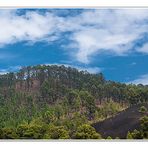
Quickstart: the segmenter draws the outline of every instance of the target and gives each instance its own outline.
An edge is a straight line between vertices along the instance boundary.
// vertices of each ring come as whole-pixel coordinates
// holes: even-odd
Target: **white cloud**
[[[128,82],[128,84],[139,84],[148,85],[148,74],[146,74],[139,77],[139,78],[132,81]]]
[[[105,53],[109,53],[122,56],[126,55],[134,50],[133,48],[134,42],[142,37],[144,33],[148,33],[148,23],[147,25],[148,17],[148,9],[104,9],[86,10],[81,13],[82,14],[65,17],[61,17],[54,13],[48,11],[42,15],[39,11],[28,11],[23,15],[19,16],[14,8],[13,10],[0,10],[0,46],[5,46],[3,45],[15,43],[21,41],[27,41],[32,43],[40,41],[53,42],[51,41],[59,40],[65,38],[69,39],[71,41],[66,46],[67,49],[66,52],[73,56],[73,60],[80,61],[78,62],[89,64],[92,56],[98,54]],[[147,47],[148,45],[144,45],[141,49],[137,49],[138,52],[148,53]],[[66,32],[70,32],[70,34],[65,37],[61,34]]]
[[[51,64],[49,63],[47,64],[47,63],[43,65],[58,65],[59,66],[64,65],[66,67],[70,67],[78,69],[80,71],[88,71],[90,73],[95,74],[100,73],[103,69],[104,68],[94,67],[85,67],[77,66],[69,64],[63,64],[55,63]]]
[[[81,71],[86,71],[92,74],[96,74],[101,72],[103,70],[101,68],[97,67],[86,67],[74,66],[70,65],[70,67],[73,67]]]
[[[148,24],[143,22],[144,20],[148,20],[148,10],[138,9],[130,9],[132,10],[124,9],[118,9],[116,10],[96,10],[92,12],[85,12],[81,15],[82,23],[83,21],[88,25],[93,25],[93,27],[88,26],[84,28],[79,31],[74,33],[73,37],[73,41],[75,41],[74,48],[78,47],[78,53],[76,54],[76,58],[81,62],[85,63],[89,63],[90,62],[90,58],[89,57],[98,53],[104,52],[108,53],[110,52],[116,55],[126,55],[129,51],[130,53],[134,44],[133,42],[137,40],[138,39],[140,39],[143,34],[144,33],[148,32]]]
[[[103,70],[102,69],[98,67],[90,67],[86,68],[81,68],[79,69],[86,70],[90,73],[94,74],[99,73]]]
[[[3,75],[9,73],[9,71],[4,70],[0,70],[0,75]]]
[[[148,43],[145,43],[142,47],[137,49],[138,52],[147,53],[148,53]]]
[[[89,63],[89,56],[90,56],[96,53],[106,52],[108,53],[110,52],[119,55],[123,55],[128,52],[131,46],[132,42],[132,41],[136,39],[136,35],[117,34],[111,34],[109,31],[100,29],[92,29],[91,27],[91,29],[80,31],[76,33],[74,33],[73,39],[78,49],[78,51],[76,55],[78,61],[85,63]]]
[[[6,74],[10,72],[14,72],[19,70],[20,68],[21,70],[21,66],[11,66],[5,69],[0,69],[0,75]]]
[[[44,15],[44,16],[39,14],[36,12],[29,12],[29,11],[24,15],[21,16],[17,15],[16,10],[10,10],[12,11],[4,10],[0,10],[0,20],[1,18],[0,25],[0,44],[1,46],[7,44],[14,43],[20,41],[30,41],[34,42],[40,40],[41,40],[54,33],[55,20],[53,16],[49,13]]]

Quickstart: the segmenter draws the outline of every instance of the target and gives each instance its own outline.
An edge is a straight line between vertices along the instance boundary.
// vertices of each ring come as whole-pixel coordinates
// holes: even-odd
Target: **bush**
[[[112,138],[113,137],[109,136],[105,139],[111,140]]]
[[[68,118],[66,118],[66,119],[62,121],[62,125],[63,125],[69,129],[70,130],[70,134],[73,134],[74,130],[75,132],[77,128],[81,125],[86,123],[87,122],[87,118],[83,115],[77,112],[78,113],[74,113],[74,115],[72,117]]]
[[[141,127],[141,131],[143,135],[143,138],[147,138],[148,140],[148,116],[145,116],[140,119]]]
[[[34,124],[22,124],[24,125],[19,125],[17,128],[17,133],[19,137],[19,138],[24,139],[42,139],[44,135],[45,131],[45,130],[42,126]]]
[[[69,139],[70,137],[69,136],[69,132],[62,126],[57,126],[51,125],[53,126],[49,126],[48,130],[47,130],[45,135],[44,138],[45,139]]]
[[[138,130],[135,129],[134,131],[130,133],[131,132],[128,132],[127,137],[127,139],[148,139],[148,116],[145,116],[141,118],[140,121],[141,125],[140,123],[140,129]]]
[[[131,134],[132,138],[135,139],[143,139],[143,137],[140,131],[139,131],[135,129]]]
[[[140,113],[146,113],[147,112],[147,108],[145,106],[141,106],[139,110]]]
[[[127,138],[128,139],[133,139],[132,134],[129,132],[128,131]]]
[[[1,139],[17,139],[18,137],[15,130],[11,128],[3,128],[1,131]]]
[[[74,136],[75,139],[101,139],[101,135],[95,131],[95,129],[91,126],[87,124],[82,124],[84,125],[79,126]]]

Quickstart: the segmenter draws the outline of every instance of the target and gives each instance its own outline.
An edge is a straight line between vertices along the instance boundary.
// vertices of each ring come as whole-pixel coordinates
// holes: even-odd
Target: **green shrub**
[[[146,113],[147,112],[147,108],[145,106],[141,106],[139,110],[140,113]]]
[[[113,137],[109,136],[105,139],[107,139],[111,140],[112,138]]]
[[[62,126],[57,126],[51,125],[53,126],[49,126],[48,130],[47,130],[45,135],[44,138],[45,139],[69,139],[70,137],[69,136],[69,132]]]
[[[42,139],[44,135],[45,131],[45,130],[42,126],[34,124],[21,124],[23,125],[19,125],[17,128],[17,133],[20,139]]]
[[[131,134],[131,135],[133,138],[134,139],[143,139],[143,137],[140,131],[139,131],[135,129]]]
[[[144,138],[148,139],[148,116],[145,116],[140,119],[141,126],[141,130],[143,137]]]
[[[2,132],[1,135],[1,139],[17,139],[18,138],[18,134],[17,136],[15,129],[11,128],[4,128],[0,131]]]
[[[133,139],[132,134],[128,131],[127,135],[127,139]]]
[[[91,126],[87,124],[82,124],[84,125],[79,126],[74,136],[75,139],[101,139],[101,135],[95,131],[95,129]]]

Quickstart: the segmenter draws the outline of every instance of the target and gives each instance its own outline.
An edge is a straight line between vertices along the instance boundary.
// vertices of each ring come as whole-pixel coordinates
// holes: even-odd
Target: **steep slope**
[[[134,85],[121,83],[105,79],[103,73],[93,74],[86,71],[81,71],[75,68],[71,67],[67,67],[63,65],[37,65],[35,66],[22,67],[18,72],[11,72],[6,74],[0,75],[0,127],[8,127],[10,126],[15,127],[24,121],[29,122],[35,118],[45,118],[48,113],[53,115],[56,122],[63,120],[69,119],[73,117],[75,113],[79,113],[87,119],[85,120],[91,120],[91,122],[106,118],[109,116],[114,115],[125,107],[125,106],[144,102],[147,102],[148,96],[148,86],[140,84],[141,85]]]
[[[114,117],[112,117],[101,122],[100,122],[93,124],[93,126],[96,130],[98,132],[104,137],[102,138],[106,138],[107,136],[111,136],[113,138],[119,137],[120,138],[125,139],[128,132],[129,131],[133,131],[134,129],[138,129],[140,125],[139,119],[144,115],[138,111],[140,107],[144,105],[147,109],[148,108],[148,104],[141,104],[139,105],[135,105],[119,113],[119,114]]]

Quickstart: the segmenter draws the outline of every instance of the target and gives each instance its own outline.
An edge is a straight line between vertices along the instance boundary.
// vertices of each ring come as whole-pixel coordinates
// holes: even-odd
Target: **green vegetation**
[[[128,139],[133,139],[133,137],[131,133],[129,132],[128,131],[127,138]]]
[[[110,140],[113,138],[110,136],[108,136],[107,139]]]
[[[144,113],[148,112],[147,111],[147,108],[143,106],[141,106],[139,110],[139,112]]]
[[[131,105],[141,103],[147,102],[148,94],[148,86],[138,85],[128,85],[116,82],[104,80],[105,79],[102,73],[96,74],[91,74],[86,71],[78,71],[77,69],[69,67],[52,65],[52,66],[39,65],[35,66],[23,67],[19,72],[0,75],[0,138],[23,139],[56,139],[79,138],[101,138],[90,125],[96,121],[100,121],[115,115],[120,111]],[[85,129],[89,134],[84,133]],[[144,109],[140,110],[143,112]]]
[[[70,138],[69,133],[63,126],[51,126],[50,128],[49,126],[46,132],[44,137],[42,138],[47,139],[69,139]]]
[[[145,116],[140,119],[141,126],[139,130],[136,130],[136,129],[132,132],[128,132],[127,137],[127,139],[148,139],[148,116]]]
[[[101,135],[96,132],[94,128],[89,125],[85,124],[84,124],[80,126],[79,126],[75,134],[74,138],[77,139],[101,139]]]

